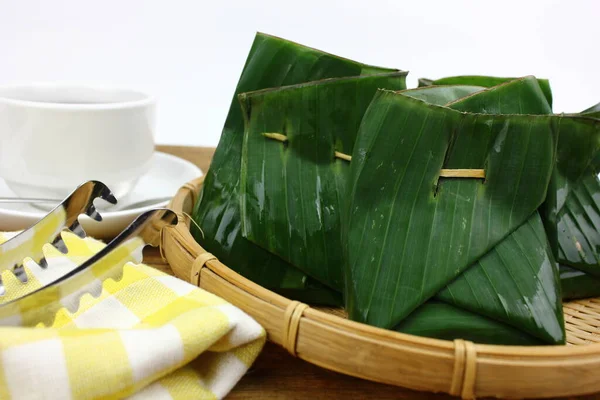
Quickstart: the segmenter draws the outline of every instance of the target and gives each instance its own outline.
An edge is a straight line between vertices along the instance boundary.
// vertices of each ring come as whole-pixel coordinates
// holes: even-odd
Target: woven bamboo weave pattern
[[[600,299],[588,299],[584,300],[573,301],[565,304],[563,308],[564,312],[567,334],[567,342],[571,345],[582,345],[596,343],[600,343]]]

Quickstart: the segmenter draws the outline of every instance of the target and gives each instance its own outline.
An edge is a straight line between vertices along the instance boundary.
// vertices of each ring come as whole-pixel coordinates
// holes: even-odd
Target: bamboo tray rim
[[[285,347],[293,355],[325,368],[371,380],[403,386],[419,390],[439,391],[470,398],[477,394],[485,396],[510,397],[520,396],[520,391],[508,388],[488,387],[481,374],[493,369],[521,368],[542,373],[555,369],[571,368],[586,371],[590,374],[582,385],[575,385],[573,381],[564,383],[568,387],[558,393],[547,393],[525,392],[530,398],[532,394],[545,397],[561,395],[576,395],[600,392],[600,343],[580,344],[576,345],[518,346],[479,344],[461,340],[450,341],[416,336],[375,327],[353,321],[304,305],[298,310],[300,304],[268,290],[239,275],[204,250],[193,238],[189,230],[189,215],[203,181],[202,176],[184,185],[169,205],[180,217],[177,226],[167,228],[161,242],[161,250],[177,276],[189,281],[199,280],[198,286],[211,291],[244,310],[265,327],[269,340]],[[421,381],[403,381],[403,377],[398,378],[401,383],[359,370],[349,370],[347,361],[340,363],[310,351],[311,335],[330,334],[376,349],[380,347],[403,354],[408,361],[412,355],[419,358],[435,359],[443,363],[446,370],[452,363],[450,376],[445,376],[444,383]],[[289,331],[285,327],[291,323],[294,331],[288,341]],[[278,316],[282,320],[274,321]]]

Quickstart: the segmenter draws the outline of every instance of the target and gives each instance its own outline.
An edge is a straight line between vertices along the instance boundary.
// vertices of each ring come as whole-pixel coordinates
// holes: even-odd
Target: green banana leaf
[[[553,170],[556,141],[559,129],[594,130],[583,119],[559,116],[506,116],[463,113],[426,104],[395,93],[380,91],[365,115],[353,154],[350,186],[346,236],[348,261],[346,302],[349,313],[355,319],[386,327],[396,325],[422,303],[436,293],[526,221],[544,200],[549,179]],[[437,179],[442,168],[486,168],[486,183],[470,179]],[[381,193],[377,198],[367,195],[377,191]]]
[[[592,128],[588,131],[562,130],[558,142],[557,161],[548,190],[548,196],[542,210],[544,224],[556,258],[561,263],[573,266],[580,266],[590,271],[597,271],[593,264],[595,248],[594,241],[597,234],[593,227],[597,213],[594,209],[595,199],[598,191],[596,175],[600,169],[600,119],[583,116],[572,115],[571,118],[577,118]]]
[[[558,262],[585,271],[593,275],[600,276],[600,232],[600,181],[598,177],[598,171],[600,167],[600,153],[597,153],[580,179],[574,184],[557,216],[558,254]],[[600,114],[600,103],[580,113],[582,116],[595,118],[595,114]]]
[[[565,337],[559,286],[556,264],[552,255],[539,214],[535,212],[529,220],[496,246],[463,274],[439,293],[436,297],[449,303],[514,326],[551,344],[564,343]],[[449,102],[447,106],[457,110],[478,113],[507,114],[549,114],[551,111],[546,99],[536,79],[531,76],[514,80]],[[544,288],[545,296],[539,296],[540,287]],[[532,304],[531,299],[535,299],[536,305]]]
[[[243,132],[243,118],[237,98],[238,93],[335,77],[354,76],[396,71],[392,69],[374,67],[341,58],[278,38],[258,33],[255,39],[236,89],[220,140],[204,182],[203,188],[193,213],[193,218],[201,226],[202,232],[193,226],[192,231],[197,241],[226,264],[244,276],[267,288],[277,291],[285,290],[295,292],[298,300],[308,301],[299,297],[306,288],[311,299],[318,299],[314,295],[320,284],[284,261],[242,237],[239,204],[239,185]],[[336,295],[322,285],[323,299],[330,299]]]
[[[481,91],[486,88],[479,86],[453,85],[449,85],[447,86],[430,86],[423,88],[408,89],[402,92],[403,95],[424,101],[424,102],[436,105],[442,106],[467,96]]]
[[[569,267],[564,265],[560,265],[560,275],[562,290],[562,296],[563,300],[574,300],[600,296],[600,278],[588,275],[584,272]]]
[[[564,343],[565,338],[563,318],[555,264],[537,211],[529,220],[479,260],[464,273],[434,297],[445,302],[453,313],[457,306],[460,311],[460,324],[450,331],[455,338],[465,338],[482,342],[494,342],[517,345],[522,344],[523,331],[528,332],[540,343],[556,344]],[[534,77],[525,77],[486,90],[473,91],[474,96],[449,96],[450,92],[441,92],[442,89],[450,90],[452,86],[434,86],[403,91],[403,95],[421,99],[436,105],[446,104],[462,110],[474,112],[488,111],[500,114],[524,112],[529,113],[543,113],[549,110],[547,102]],[[515,328],[516,336],[504,331],[502,341],[492,336],[486,340],[482,337],[473,338],[471,327],[478,332],[476,328],[486,317],[492,319],[488,323],[494,326],[502,320]],[[413,328],[417,330],[421,322],[428,328],[431,323],[418,315],[424,307],[435,300],[430,300],[409,316]],[[544,298],[537,295],[541,286],[547,294]],[[439,319],[445,318],[454,319],[452,314],[447,316],[438,315]],[[537,298],[534,306],[529,298]],[[468,318],[472,318],[472,326],[468,322]],[[482,336],[488,331],[481,331]]]
[[[335,152],[351,155],[361,118],[378,88],[397,90],[405,89],[406,72],[396,72],[375,75],[333,79],[243,94],[239,98],[246,118],[240,187],[242,218],[242,233],[244,237],[286,260],[320,282],[338,291],[343,290],[341,243],[340,238],[340,213],[343,206],[349,162],[335,157]],[[269,133],[276,133],[286,138],[286,143],[264,137]]]
[[[551,107],[547,100],[546,96],[539,84],[539,80],[532,76],[526,76],[526,77],[515,79],[459,99],[445,105],[458,111],[475,112],[485,114],[494,114],[547,115],[552,113]]]
[[[531,218],[442,291],[437,294],[436,298],[462,308],[464,321],[467,310],[475,313],[474,324],[485,315],[497,321],[503,321],[525,331],[549,344],[564,343],[565,337],[557,270],[537,211]],[[450,102],[449,107],[465,111],[480,112],[486,111],[499,114],[514,113],[550,113],[549,106],[534,77],[524,77]],[[403,91],[402,94],[409,95],[414,91],[430,91],[429,100],[437,100],[434,93],[445,86]],[[544,288],[545,295],[540,297],[540,287]],[[512,339],[516,345],[520,343],[518,339]],[[534,305],[530,299],[536,299]]]
[[[557,223],[558,239],[558,259],[561,263],[600,277],[600,181],[593,165],[572,189],[558,215]],[[596,158],[600,158],[599,153]]]
[[[540,216],[536,211],[527,221],[482,257],[459,277],[434,297],[450,304],[512,326],[548,344],[563,344],[566,338],[562,308],[560,285],[557,266],[548,243]]]
[[[443,78],[435,80],[424,78],[419,78],[418,83],[419,87],[434,85],[469,85],[485,87],[492,87],[517,79],[515,78],[496,77],[488,76],[483,76],[471,75],[469,76],[456,76]],[[552,108],[552,93],[548,79],[538,79],[538,83],[548,102],[548,103]]]
[[[446,340],[453,340],[459,337],[476,343],[510,345],[543,345],[542,341],[508,325],[496,321],[464,310],[446,303],[435,301],[428,301],[395,327],[396,331],[409,334]]]

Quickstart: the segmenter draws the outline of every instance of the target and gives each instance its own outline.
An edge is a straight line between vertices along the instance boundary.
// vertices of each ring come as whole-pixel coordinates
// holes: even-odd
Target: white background
[[[155,95],[159,101],[157,143],[216,146],[234,89],[256,31],[263,31],[366,63],[409,70],[408,87],[414,87],[418,77],[436,78],[460,74],[486,74],[504,76],[521,76],[530,74],[550,78],[555,98],[555,112],[577,112],[600,101],[600,53],[598,49],[600,1],[509,0],[499,1],[472,0],[406,1],[362,0],[300,0],[160,1],[138,0],[0,0],[0,84],[33,81],[64,81],[101,83],[141,89]]]

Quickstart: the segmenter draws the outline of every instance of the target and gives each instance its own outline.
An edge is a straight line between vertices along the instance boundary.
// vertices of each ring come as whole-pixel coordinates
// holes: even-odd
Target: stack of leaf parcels
[[[446,339],[464,338],[482,343],[513,344],[562,344],[566,342],[561,300],[600,295],[600,186],[597,175],[600,168],[600,111],[598,106],[576,115],[553,115],[549,81],[528,77],[515,79],[474,76],[451,77],[435,81],[421,79],[419,88],[406,90],[405,71],[369,66],[259,33],[248,57],[193,218],[203,228],[194,232],[196,239],[231,268],[259,284],[287,296],[313,304],[340,305],[343,299],[350,319],[407,333]]]

